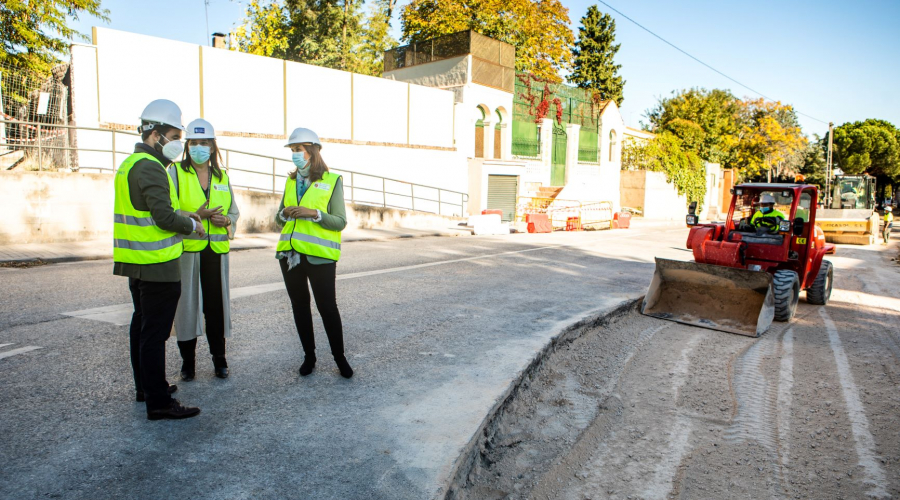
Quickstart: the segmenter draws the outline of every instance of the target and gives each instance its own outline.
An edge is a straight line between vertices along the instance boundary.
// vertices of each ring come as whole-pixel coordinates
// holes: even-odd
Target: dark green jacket
[[[156,163],[150,160],[145,159],[137,161],[128,174],[129,193],[135,209],[150,212],[155,223],[161,229],[187,235],[193,233],[193,222],[189,217],[178,215],[172,206],[169,192],[168,173]],[[178,282],[181,278],[180,268],[178,258],[167,262],[147,265],[114,262],[114,275],[156,282]],[[172,163],[153,148],[139,142],[135,147],[134,153],[147,153],[158,159],[164,165]]]

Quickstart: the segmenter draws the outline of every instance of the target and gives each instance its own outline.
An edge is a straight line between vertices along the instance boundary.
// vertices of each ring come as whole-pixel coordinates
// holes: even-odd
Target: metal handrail
[[[465,215],[469,194],[437,187],[413,183],[397,179],[343,169],[332,169],[339,173],[349,174],[349,184],[345,184],[350,194],[350,202],[388,208],[407,209],[442,214],[444,206],[452,208],[459,207],[458,215]],[[35,143],[31,144],[10,143],[10,138],[0,143],[0,150],[37,149],[38,159],[38,170],[43,171],[43,151],[47,150],[104,153],[111,154],[111,168],[96,166],[79,167],[80,169],[114,173],[117,169],[116,155],[129,155],[131,151],[119,151],[116,147],[116,134],[140,136],[134,131],[46,123],[4,119],[0,117],[0,124],[5,124],[28,127],[36,131],[36,138],[21,140]],[[289,160],[262,154],[225,148],[219,148],[224,157],[226,171],[271,176],[272,180],[271,189],[252,186],[233,184],[234,187],[263,192],[279,193],[278,178],[287,179],[286,175],[277,173],[277,161],[288,162]],[[47,129],[66,129],[110,133],[111,137],[110,149],[83,148],[67,146],[43,145],[43,131]],[[244,169],[232,166],[231,159],[232,154],[245,155],[270,160],[272,164],[271,172]],[[381,181],[381,189],[366,188],[356,185],[357,176]],[[381,193],[381,203],[365,200],[356,200],[357,191]],[[409,194],[389,191],[387,187],[388,182],[409,186]],[[389,203],[389,195],[410,199],[410,207]],[[416,188],[437,191],[437,199],[415,195]],[[437,211],[422,209],[422,202],[437,203]],[[448,201],[459,196],[459,203]],[[416,200],[420,201],[419,208],[416,208]],[[59,134],[53,138],[63,135]]]

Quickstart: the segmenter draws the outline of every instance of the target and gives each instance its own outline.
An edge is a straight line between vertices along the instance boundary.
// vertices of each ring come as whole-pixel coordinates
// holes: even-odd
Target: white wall
[[[351,140],[351,73],[299,63],[286,62],[287,88],[287,126],[288,134],[295,128],[301,127],[313,129],[323,138]]]
[[[91,125],[112,124],[137,126],[141,112],[149,101],[161,98],[170,99],[181,107],[185,123],[199,116],[209,120],[219,132],[260,135],[287,135],[294,128],[302,126],[313,129],[323,138],[453,148],[453,92],[296,63],[103,28],[95,28],[96,57],[91,59],[88,47],[73,49],[73,67],[77,73],[81,67],[100,75],[94,81],[84,78],[75,83],[75,95],[99,94],[99,102],[76,102],[76,107],[94,108],[99,118]],[[148,46],[167,64],[165,74],[148,72],[144,52]]]
[[[363,75],[353,75],[353,100],[354,104],[353,127],[353,140],[406,144],[408,140],[408,116],[407,109],[410,97],[409,90],[409,84]]]
[[[169,99],[178,104],[187,120],[200,116],[200,50],[198,45],[97,27],[95,31],[94,43],[98,48],[99,96],[100,123],[139,124],[140,115],[146,105],[154,99]],[[154,66],[148,62],[158,62]]]
[[[453,147],[454,95],[446,90],[410,85],[409,126],[409,143],[415,145],[433,145],[449,147]]]
[[[284,62],[277,59],[201,46],[202,54],[203,88],[203,118],[211,122],[216,130],[229,131],[243,131],[262,134],[285,134],[284,71]],[[185,124],[201,115],[197,114],[189,114],[183,107]],[[172,100],[181,105],[181,100]]]

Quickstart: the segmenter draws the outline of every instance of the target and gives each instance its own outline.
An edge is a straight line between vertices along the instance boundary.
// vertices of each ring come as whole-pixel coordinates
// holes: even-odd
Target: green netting
[[[550,105],[546,117],[562,123],[571,123],[594,129],[598,129],[599,108],[592,100],[592,94],[587,90],[562,84],[555,84],[536,81],[521,73],[516,78],[515,84],[513,121],[535,121],[537,109],[542,101],[547,101]],[[558,116],[556,98],[561,106],[561,116]]]
[[[512,123],[512,154],[517,157],[536,158],[540,156],[540,142],[537,124],[532,121],[514,121]]]
[[[598,142],[598,132],[596,128],[582,127],[579,131],[579,142],[578,161],[586,163],[598,163],[598,157],[599,151]]]

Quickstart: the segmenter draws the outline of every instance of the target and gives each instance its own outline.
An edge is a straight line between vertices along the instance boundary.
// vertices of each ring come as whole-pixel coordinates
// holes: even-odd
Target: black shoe
[[[145,396],[143,391],[136,391],[136,402],[145,402]],[[168,386],[168,390],[167,391],[170,395],[176,392],[177,390],[177,386],[173,384]]]
[[[194,380],[195,376],[195,356],[197,339],[193,339],[188,341],[178,341],[177,344],[183,360],[181,370],[181,379],[186,382]]]
[[[299,370],[299,374],[302,376],[306,376],[312,373],[314,369],[316,361],[315,356],[306,355],[304,361]]]
[[[180,404],[178,400],[173,399],[169,407],[164,409],[149,411],[147,415],[148,420],[177,419],[191,418],[197,415],[201,412],[200,408],[194,407],[185,407]]]
[[[193,381],[195,377],[195,371],[193,370],[187,370],[183,367],[180,373],[181,377],[181,380],[186,382]]]
[[[224,379],[228,377],[229,372],[226,359],[224,355],[222,356],[213,356],[212,358],[214,366],[214,372],[216,377]]]
[[[354,373],[348,362],[344,356],[338,356],[340,357],[335,357],[335,361],[339,369],[341,376],[348,379],[352,377]]]

